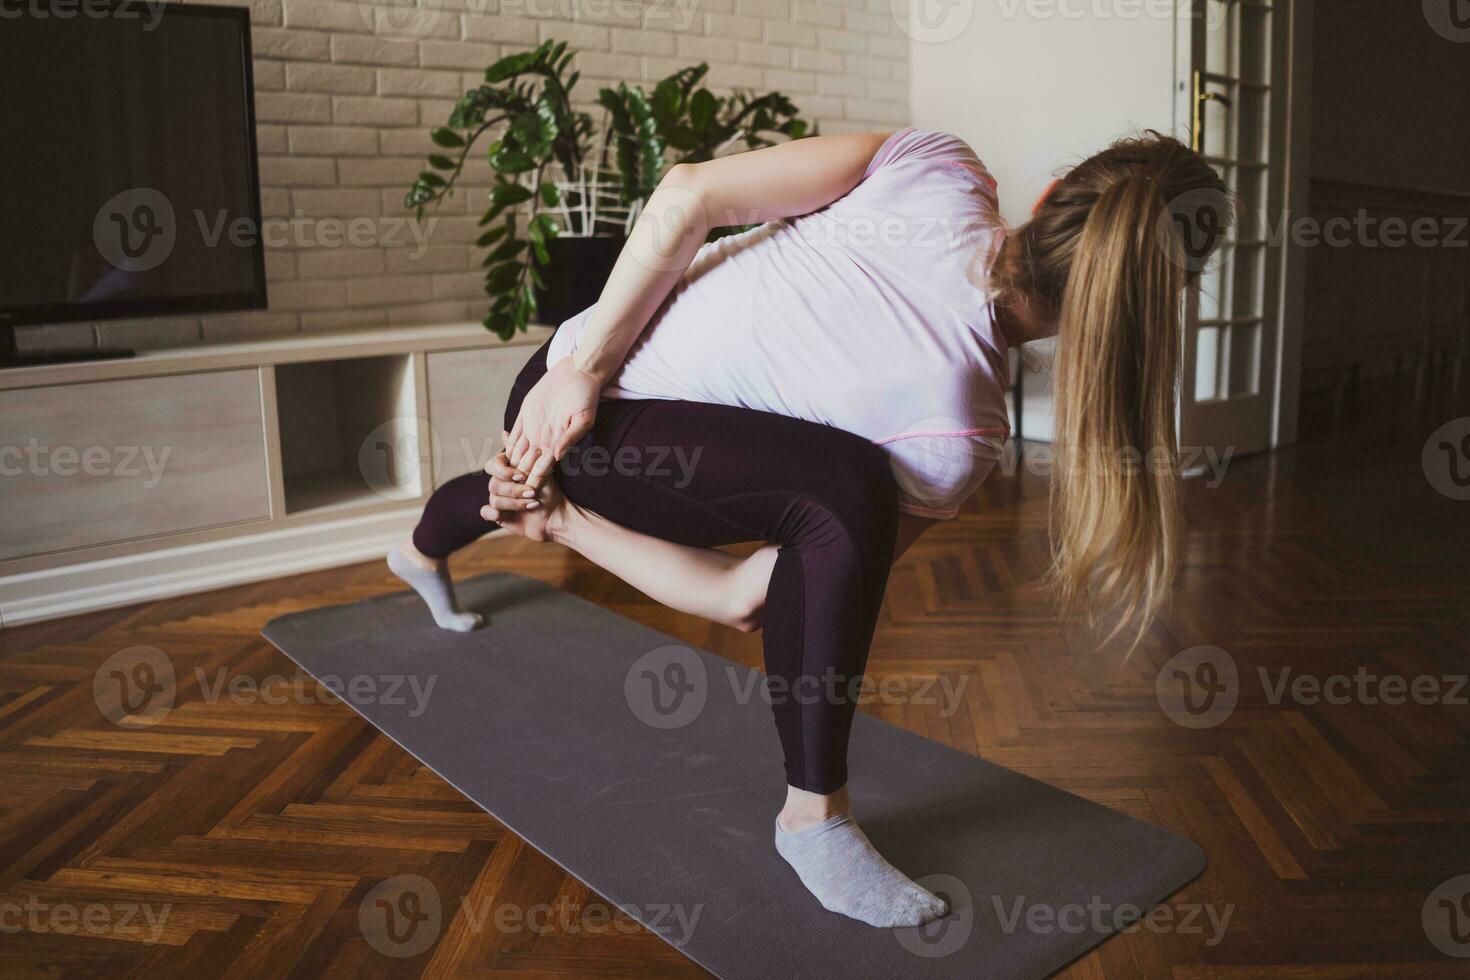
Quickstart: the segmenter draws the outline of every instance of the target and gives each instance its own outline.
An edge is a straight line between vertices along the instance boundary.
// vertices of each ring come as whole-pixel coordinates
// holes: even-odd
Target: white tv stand
[[[482,465],[498,447],[505,401],[516,373],[551,331],[540,326],[506,344],[473,322],[145,352],[132,359],[25,367],[0,372],[0,626],[9,626],[379,557],[411,527],[425,499],[441,482]]]

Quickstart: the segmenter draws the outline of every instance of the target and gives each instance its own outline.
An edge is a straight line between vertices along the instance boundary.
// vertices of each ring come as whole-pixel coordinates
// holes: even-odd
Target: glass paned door
[[[1270,247],[1271,236],[1279,230],[1282,190],[1275,164],[1283,149],[1284,127],[1280,125],[1278,84],[1286,52],[1278,20],[1278,0],[1180,0],[1180,118],[1187,140],[1213,164],[1236,196],[1236,224],[1200,276],[1199,285],[1188,298],[1180,413],[1182,446],[1238,455],[1267,449],[1274,403],[1279,302],[1277,249]]]

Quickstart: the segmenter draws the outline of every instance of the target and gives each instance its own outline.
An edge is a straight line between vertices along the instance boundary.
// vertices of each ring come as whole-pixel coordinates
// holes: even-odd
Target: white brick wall
[[[252,11],[263,209],[267,218],[305,218],[308,233],[287,232],[266,243],[271,309],[259,314],[20,328],[18,339],[25,349],[61,349],[100,344],[143,348],[324,330],[478,319],[485,307],[479,284],[475,221],[490,177],[479,156],[472,156],[462,192],[440,210],[423,248],[401,227],[390,245],[382,240],[406,216],[401,199],[431,149],[426,130],[443,123],[455,96],[480,82],[484,67],[500,57],[554,37],[572,43],[583,78],[576,91],[591,112],[598,87],[622,80],[651,82],[689,64],[709,61],[711,87],[725,93],[732,87],[785,91],[824,132],[889,129],[908,122],[908,40],[890,15],[890,0],[426,0],[407,41],[388,19],[403,7],[338,0],[247,0]],[[342,244],[332,244],[331,227],[342,232]],[[353,224],[372,233],[351,238]]]

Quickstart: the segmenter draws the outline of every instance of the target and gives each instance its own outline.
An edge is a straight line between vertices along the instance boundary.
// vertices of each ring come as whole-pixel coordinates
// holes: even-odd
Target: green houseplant
[[[615,88],[602,88],[597,102],[608,111],[624,198],[630,204],[649,197],[665,170],[676,163],[708,161],[730,146],[741,143],[748,149],[772,145],[774,133],[795,140],[807,135],[811,127],[797,115],[799,110],[787,97],[777,91],[758,96],[740,91],[728,97],[718,97],[702,86],[710,66],[701,64],[680,70],[657,83],[651,95],[640,87],[621,83]]]
[[[429,136],[438,148],[406,195],[405,204],[419,214],[451,196],[472,149],[483,135],[503,126],[485,150],[494,178],[476,246],[488,250],[482,263],[485,291],[492,301],[483,323],[505,340],[526,328],[541,307],[557,317],[584,307],[599,293],[620,247],[621,237],[609,238],[585,205],[599,188],[613,186],[629,222],[672,164],[708,160],[738,143],[748,148],[771,145],[776,135],[797,139],[809,133],[794,104],[782,94],[716,96],[701,86],[709,68],[704,63],[681,70],[658,83],[651,94],[625,83],[599,91],[598,102],[609,114],[600,149],[592,151],[594,127],[590,114],[572,108],[571,95],[581,73],[569,70],[574,56],[565,42],[547,41],[534,50],[502,58],[487,69],[484,84],[465,93],[456,103],[445,126],[433,129]]]
[[[574,174],[582,164],[592,132],[591,115],[572,109],[570,94],[580,74],[567,71],[573,58],[565,42],[548,41],[531,51],[504,57],[486,69],[484,84],[465,93],[454,105],[446,126],[431,130],[430,139],[446,153],[434,153],[406,196],[404,203],[422,217],[425,208],[450,196],[474,144],[493,127],[505,126],[486,150],[494,177],[487,208],[478,222],[486,229],[475,245],[489,250],[483,261],[485,291],[492,301],[483,322],[486,328],[507,339],[527,326],[536,311],[535,287],[540,281],[540,269],[550,261],[546,243],[559,233],[555,221],[539,208],[559,205],[561,193],[554,182],[543,179],[552,162]],[[530,205],[524,221],[525,239],[516,237],[522,205]]]

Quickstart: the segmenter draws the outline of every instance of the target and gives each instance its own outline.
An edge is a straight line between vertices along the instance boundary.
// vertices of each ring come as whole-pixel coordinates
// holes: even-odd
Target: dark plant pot
[[[550,326],[556,326],[595,303],[598,299],[625,241],[622,237],[560,237],[547,242],[550,263],[540,271],[546,288],[536,290],[537,321]]]

